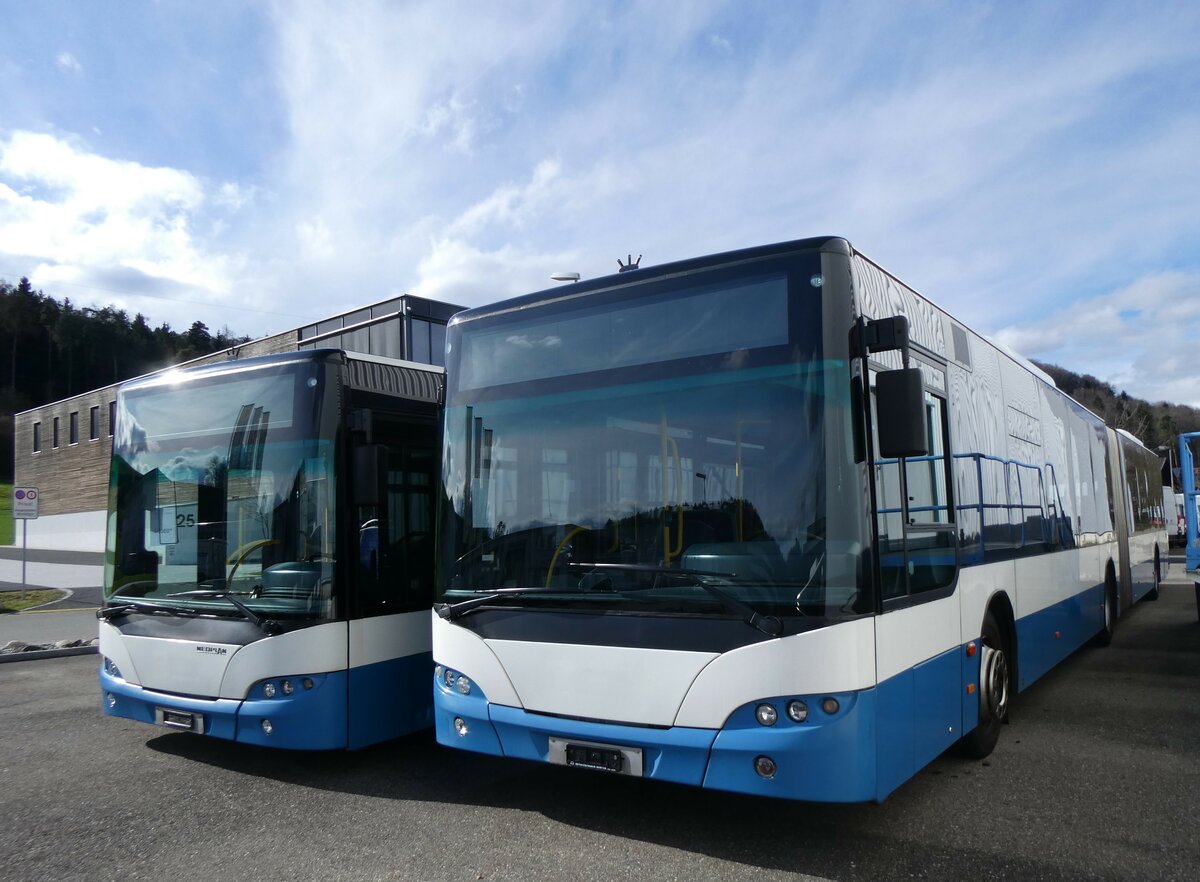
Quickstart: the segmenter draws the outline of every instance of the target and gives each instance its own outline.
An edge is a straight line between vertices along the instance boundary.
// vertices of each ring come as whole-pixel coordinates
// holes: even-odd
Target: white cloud
[[[1059,364],[1078,373],[1089,373],[1133,395],[1153,401],[1163,400],[1200,407],[1200,363],[1194,358],[1200,335],[1200,272],[1169,272],[1142,277],[1130,285],[1047,312],[1041,320],[1003,328],[996,336],[999,341],[1026,356]]]
[[[69,52],[63,51],[56,56],[56,63],[63,69],[75,74],[82,74],[83,70],[82,66],[75,56]]]
[[[409,293],[424,297],[467,306],[475,306],[549,287],[553,284],[549,278],[552,269],[573,266],[578,259],[578,255],[568,252],[555,253],[526,251],[510,245],[491,251],[484,251],[460,239],[442,239],[431,243],[428,255],[422,259],[418,267],[418,280]]]
[[[83,143],[19,130],[0,143],[0,249],[7,265],[19,260],[36,264],[30,280],[54,293],[54,282],[96,290],[87,300],[121,299],[122,305],[139,303],[138,296],[161,297],[178,295],[219,301],[230,292],[241,261],[236,255],[210,253],[194,236],[190,227],[208,199],[204,186],[196,177],[179,170],[110,159],[89,151]],[[160,315],[167,311],[159,301],[152,311]]]

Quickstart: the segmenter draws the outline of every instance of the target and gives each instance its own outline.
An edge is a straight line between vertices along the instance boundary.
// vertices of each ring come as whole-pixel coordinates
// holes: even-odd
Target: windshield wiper
[[[674,577],[684,576],[692,579],[689,583],[697,586],[721,603],[728,610],[741,617],[743,622],[772,637],[780,637],[783,632],[782,622],[775,616],[763,615],[751,606],[708,581],[715,578],[734,578],[736,574],[708,572],[688,569],[663,567],[654,565],[607,563],[587,563],[573,562],[568,564],[568,568],[579,569],[641,573]],[[656,578],[651,584],[628,586],[613,590],[623,592],[653,590],[661,586]]]
[[[232,592],[225,590],[217,590],[199,589],[170,594],[169,597],[188,597],[222,599],[229,601],[245,618],[269,636],[275,635],[281,632],[281,626],[276,620],[264,618],[256,613],[235,597]]]
[[[132,613],[157,614],[180,616],[188,615],[192,611],[173,605],[158,604],[151,602],[123,602],[107,604],[96,610],[96,619],[108,621],[116,617],[128,615]]]
[[[485,594],[452,604],[448,603],[435,604],[434,608],[440,618],[452,620],[471,610],[497,599],[508,596],[543,593],[564,593],[563,589],[555,587],[541,586],[533,587],[505,588],[496,589]]]

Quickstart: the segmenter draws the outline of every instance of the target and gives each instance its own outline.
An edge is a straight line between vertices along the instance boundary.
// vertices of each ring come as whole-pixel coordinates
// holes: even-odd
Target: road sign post
[[[30,519],[35,519],[39,516],[40,494],[36,487],[13,487],[12,514],[14,519],[22,520],[23,524],[21,601],[25,601],[26,587],[27,524]]]

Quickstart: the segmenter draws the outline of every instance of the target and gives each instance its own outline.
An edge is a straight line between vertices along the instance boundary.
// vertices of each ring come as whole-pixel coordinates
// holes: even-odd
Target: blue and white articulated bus
[[[878,801],[955,743],[978,757],[993,750],[1012,697],[1090,639],[1109,640],[1122,608],[1155,590],[1167,536],[1127,477],[1158,476],[1155,457],[1132,438],[1120,438],[1030,364],[997,349],[837,238],[821,237],[627,272],[460,313],[449,326],[437,599],[433,624],[435,730],[440,744],[479,752],[754,794],[820,801]]]
[[[357,748],[431,726],[429,609],[432,601],[434,495],[443,373],[440,368],[326,349],[228,361],[132,381],[119,389],[110,488],[104,604],[99,611],[102,702],[107,714],[234,741],[299,749]]]

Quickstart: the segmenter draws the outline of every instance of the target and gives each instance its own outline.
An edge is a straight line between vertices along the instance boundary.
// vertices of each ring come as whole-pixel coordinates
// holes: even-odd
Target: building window
[[[59,446],[59,417],[53,417],[52,440],[52,447],[56,450]]]
[[[69,444],[73,445],[78,443],[79,439],[79,429],[78,412],[71,412],[69,415]]]
[[[41,448],[41,423],[38,422],[33,423],[32,452],[40,452]]]
[[[90,407],[89,420],[89,439],[94,441],[99,439],[99,405]]]
[[[109,401],[108,434],[111,438],[114,434],[115,410],[116,401]]]

